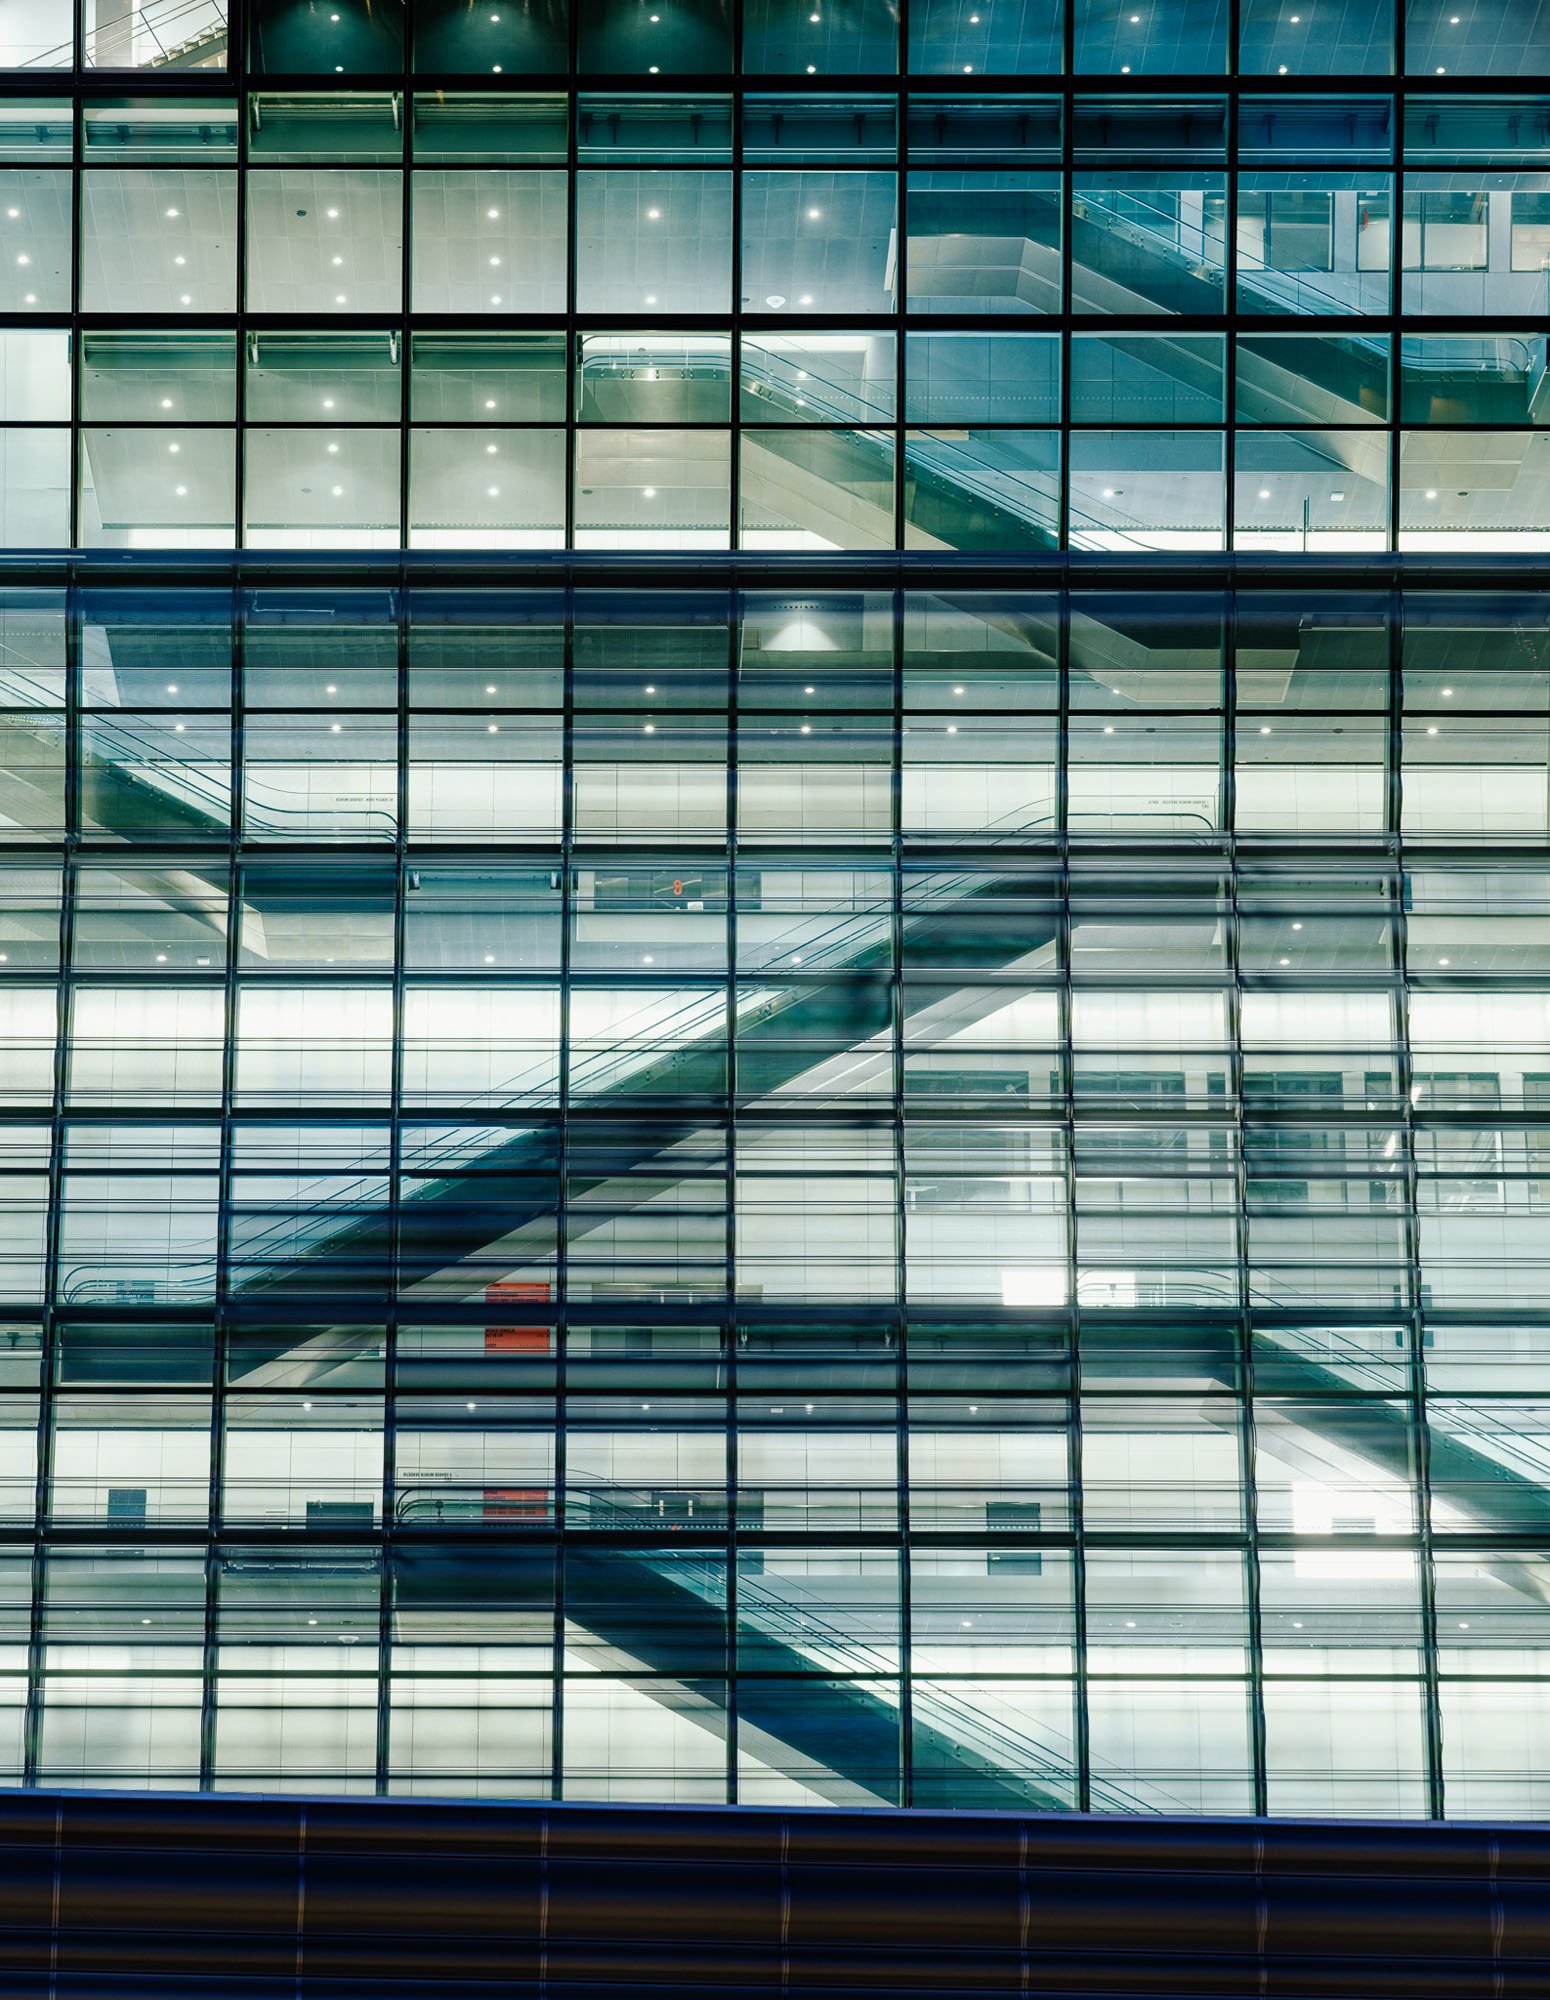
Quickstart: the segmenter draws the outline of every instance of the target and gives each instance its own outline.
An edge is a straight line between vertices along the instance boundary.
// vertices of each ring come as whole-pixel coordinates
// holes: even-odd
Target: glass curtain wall
[[[1533,5],[1289,10],[1268,0],[1129,11],[1106,0],[980,10],[849,0],[839,7],[693,0],[511,8],[264,0],[230,16],[221,0],[115,1],[9,0],[0,20],[0,547],[589,550],[1304,551],[1542,552],[1550,535],[1543,453],[1550,256],[1550,125],[1525,79],[1550,69],[1550,28]]]
[[[1091,563],[992,588],[982,573],[893,567],[682,587],[342,560],[317,572],[205,564],[174,588],[103,569],[13,568],[0,595],[0,1607],[0,1762],[10,1783],[1513,1819],[1550,1807],[1550,1405],[1544,1400],[1550,1083],[1550,626],[1542,597],[1437,577],[1402,593],[1252,573],[1120,589]]]

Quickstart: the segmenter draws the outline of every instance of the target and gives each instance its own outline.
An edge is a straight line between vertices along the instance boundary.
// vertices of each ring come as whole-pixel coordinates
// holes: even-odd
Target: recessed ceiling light
[[[643,497],[650,499],[657,497],[657,488],[650,486],[642,488]]]
[[[326,212],[328,219],[338,219],[340,211],[336,208],[329,208]]]
[[[333,497],[342,497],[344,490],[342,486],[333,486],[331,492]]]

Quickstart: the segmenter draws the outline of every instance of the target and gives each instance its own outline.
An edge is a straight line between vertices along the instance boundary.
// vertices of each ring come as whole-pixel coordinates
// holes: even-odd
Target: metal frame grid
[[[1490,1102],[1468,1078],[1438,1072],[1436,1053],[1417,1055],[1406,1022],[1413,995],[1517,994],[1531,1002],[1546,991],[1543,956],[1518,970],[1436,963],[1408,939],[1415,882],[1450,871],[1517,885],[1515,910],[1542,929],[1545,832],[1405,831],[1401,777],[1433,710],[1406,698],[1405,620],[1457,606],[1459,680],[1478,659],[1479,630],[1510,634],[1508,671],[1520,675],[1525,697],[1512,733],[1543,738],[1550,712],[1550,632],[1528,595],[1538,574],[1498,563],[1450,570],[1391,562],[1180,565],[557,561],[511,567],[413,560],[13,563],[0,578],[14,594],[30,589],[70,593],[61,707],[27,711],[25,725],[54,731],[69,744],[68,769],[90,770],[81,611],[101,588],[144,588],[155,618],[175,617],[179,589],[235,592],[248,619],[268,594],[327,604],[367,585],[388,603],[396,624],[397,832],[390,843],[324,837],[276,843],[244,827],[239,777],[231,826],[194,841],[186,830],[124,831],[93,819],[78,783],[59,827],[6,843],[2,858],[23,867],[63,867],[69,888],[91,867],[174,866],[229,881],[225,931],[238,937],[245,891],[238,870],[277,860],[320,887],[352,862],[385,864],[396,884],[392,898],[393,969],[365,975],[316,966],[262,974],[236,962],[194,980],[223,994],[219,1099],[174,1109],[76,1102],[68,1045],[74,996],[108,978],[77,950],[77,899],[63,902],[57,1035],[51,1103],[15,1102],[2,1114],[7,1138],[19,1142],[46,1117],[53,1135],[48,1153],[48,1256],[62,1270],[70,1133],[149,1134],[172,1118],[219,1141],[221,1227],[214,1294],[179,1304],[176,1292],[107,1302],[100,1291],[17,1299],[9,1316],[17,1387],[25,1397],[28,1355],[40,1351],[35,1519],[12,1518],[0,1549],[31,1563],[33,1602],[23,1612],[31,1672],[24,1761],[16,1776],[45,1782],[152,1782],[543,1791],[590,1797],[632,1781],[628,1768],[600,1775],[587,1714],[567,1719],[567,1696],[587,1699],[598,1679],[576,1656],[579,1617],[594,1614],[600,1572],[624,1595],[624,1581],[673,1560],[725,1561],[726,1588],[713,1613],[673,1629],[641,1609],[635,1656],[614,1629],[593,1635],[611,1659],[634,1657],[623,1678],[648,1690],[644,1698],[725,1730],[726,1764],[655,1770],[644,1781],[655,1796],[766,1797],[771,1708],[783,1683],[799,1683],[809,1718],[828,1714],[860,1762],[814,1779],[814,1763],[796,1759],[791,1781],[846,1786],[889,1800],[1175,1810],[1189,1806],[1176,1776],[1161,1778],[1116,1756],[1113,1707],[1150,1680],[1172,1700],[1205,1698],[1207,1747],[1229,1770],[1228,1810],[1479,1814],[1479,1785],[1494,1782],[1501,1816],[1545,1781],[1533,1738],[1513,1747],[1528,1769],[1528,1791],[1513,1792],[1497,1771],[1470,1771],[1456,1746],[1469,1740],[1454,1708],[1469,1695],[1529,1700],[1536,1689],[1532,1649],[1545,1644],[1543,1610],[1481,1658],[1461,1665],[1456,1567],[1441,1607],[1433,1583],[1435,1557],[1493,1567],[1538,1563],[1550,1527],[1545,1475],[1526,1470],[1540,1448],[1542,1357],[1550,1318],[1535,1301],[1540,1099]],[[407,1131],[431,1118],[468,1119],[471,1107],[454,1094],[428,1107],[404,1101],[406,886],[415,870],[462,862],[554,870],[575,901],[579,871],[600,865],[658,870],[688,850],[663,829],[603,836],[577,823],[577,729],[596,711],[579,687],[568,623],[563,680],[565,812],[549,844],[427,841],[405,819],[412,664],[407,651],[416,588],[556,591],[556,608],[585,611],[595,588],[632,594],[639,619],[681,621],[686,595],[720,605],[727,690],[746,680],[733,592],[785,594],[811,606],[893,594],[881,709],[854,717],[869,729],[880,719],[893,741],[887,833],[859,840],[842,832],[800,847],[763,829],[739,828],[736,731],[725,751],[729,830],[712,840],[690,835],[695,867],[727,870],[729,966],[738,965],[739,867],[884,869],[893,884],[888,904],[888,1048],[884,1088],[854,1094],[842,1086],[787,1110],[734,1068],[726,1090],[677,1087],[653,1106],[629,1106],[627,1143],[617,1138],[625,1109],[573,1088],[580,1052],[561,1035],[559,1082],[551,1104],[517,1114],[524,1127],[544,1127],[556,1138],[552,1204],[560,1249],[550,1301],[523,1302],[522,1318],[556,1331],[491,1385],[479,1341],[493,1317],[478,1279],[470,1296],[421,1301],[370,1276],[284,1294],[247,1293],[237,1260],[234,1138],[269,1126],[321,1130],[342,1120],[370,1124],[402,1175]],[[1161,823],[1130,835],[1083,825],[1062,785],[1063,830],[925,840],[903,818],[906,732],[931,714],[905,701],[914,594],[1008,609],[1039,591],[1059,608],[1054,712],[1062,774],[1074,732],[1088,717],[1073,678],[1070,610],[1114,601],[1172,616],[1188,592],[1213,593],[1226,621],[1219,752],[1226,775],[1240,718],[1257,737],[1265,713],[1235,687],[1236,637],[1270,596],[1346,591],[1380,612],[1388,688],[1375,717],[1384,737],[1385,808],[1382,825],[1210,831]],[[1042,880],[1058,913],[1053,958],[1033,984],[1057,997],[1061,1051],[1043,1060],[1059,1079],[1047,1101],[1020,1101],[1010,1121],[1024,1135],[1049,1135],[1065,1224],[1063,1297],[1079,1303],[1035,1307],[975,1296],[955,1301],[915,1291],[912,1185],[931,1161],[915,1151],[926,1133],[1006,1124],[993,1096],[918,1098],[903,1084],[910,993],[906,885],[922,871],[986,872]],[[494,1549],[507,1558],[559,1551],[549,1650],[493,1671],[506,1698],[524,1686],[548,1700],[553,1689],[552,1767],[488,1767],[468,1741],[416,1773],[398,1736],[412,1721],[392,1698],[406,1677],[384,1671],[370,1689],[375,1704],[375,1752],[307,1770],[236,1765],[222,1753],[223,1697],[254,1683],[290,1688],[299,1713],[321,1688],[359,1681],[333,1640],[293,1629],[287,1586],[277,1586],[273,1614],[293,1654],[282,1667],[266,1649],[262,1666],[235,1665],[231,1638],[221,1632],[222,1591],[269,1564],[278,1576],[315,1568],[320,1598],[352,1563],[378,1579],[368,1617],[383,1665],[406,1640],[404,1602],[388,1591],[390,1564],[435,1549],[457,1566]],[[117,1549],[128,1557],[183,1552],[205,1565],[199,1749],[192,1761],[148,1772],[72,1764],[45,1728],[56,1691],[84,1691],[93,1712],[131,1708],[160,1672],[188,1679],[120,1634],[89,1660],[48,1627],[42,1589],[52,1557]],[[887,1155],[892,1249],[885,1284],[753,1294],[739,1287],[737,1142],[799,1126],[841,1138],[874,1131]],[[314,1329],[339,1325],[368,1329],[348,1387],[270,1388],[278,1435],[303,1426],[304,1397],[380,1401],[386,1485],[372,1508],[372,1525],[308,1521],[289,1502],[278,1518],[246,1518],[241,1483],[221,1456],[264,1365],[256,1330],[274,1329],[274,1362]],[[1084,1233],[1104,1211],[1104,1144],[1166,1125],[1187,1149],[1192,1133],[1209,1148],[1236,1218],[1226,1291],[1140,1292],[1127,1307],[1083,1291]],[[622,1296],[567,1288],[568,1201],[594,1186],[599,1138],[613,1135],[626,1178],[673,1142],[685,1118],[722,1134],[724,1150],[707,1186],[720,1186],[724,1268],[718,1284],[698,1260],[676,1281],[627,1280]],[[77,1508],[53,1455],[72,1398],[90,1386],[69,1353],[71,1328],[102,1328],[120,1358],[102,1393],[124,1420],[131,1410],[179,1394],[209,1397],[211,1437],[208,1507],[116,1521],[97,1499]],[[392,996],[393,1090],[352,1109],[325,1094],[264,1108],[238,1087],[236,994],[241,985],[374,986]],[[418,1515],[404,1504],[404,1432],[424,1422],[427,1394],[538,1412],[529,1419],[556,1442],[552,1496],[542,1520],[488,1513],[491,1474],[473,1471],[477,1519]],[[943,1607],[920,1555],[985,1560],[987,1578],[1009,1557],[1070,1564],[1069,1648],[1061,1667],[954,1675],[939,1666]],[[1422,1239],[1421,1146],[1495,1133],[1495,1186],[1506,1205],[1516,1147],[1527,1230],[1505,1242],[1523,1281],[1506,1305],[1499,1288],[1442,1292]],[[1399,1214],[1403,1244],[1397,1252],[1376,1253],[1382,1282],[1363,1280],[1343,1299],[1305,1189],[1275,1199],[1316,1233],[1297,1273],[1298,1290],[1271,1292],[1254,1272],[1269,1143],[1320,1148],[1363,1213]],[[1245,1040],[1237,1011],[1246,995],[1362,991],[1387,995],[1395,1008],[1395,1042],[1361,1075],[1371,1101],[1308,1093],[1298,1080],[1330,1066],[1315,1044],[1285,1056],[1291,1079],[1266,1090],[1245,1087]],[[1119,1078],[1093,1097],[1075,1081],[1083,1045],[1072,1007],[1082,995],[1153,987],[1223,994],[1229,1034],[1210,1059],[1222,1080],[1204,1091],[1170,1072],[1154,1092],[1120,1051],[1098,1052]],[[735,1551],[755,1565],[785,1553],[844,1563],[898,1560],[894,1621],[903,1658],[915,1666],[900,1684],[879,1664],[873,1599],[852,1627],[773,1667],[761,1585],[740,1613]],[[1126,1628],[1116,1612],[1113,1563],[1166,1556],[1184,1566],[1243,1558],[1242,1667],[1161,1668],[1167,1637],[1148,1627],[1153,1651],[1120,1666]],[[676,1403],[686,1430],[722,1441],[724,1470],[700,1495],[705,1521],[661,1515],[664,1486],[632,1517],[599,1518],[586,1464],[567,1466],[566,1445],[644,1399],[666,1426]],[[1267,881],[1310,893],[1310,877],[1383,883],[1381,953],[1354,970],[1316,960],[1284,973],[1239,946]],[[1319,1449],[1377,1451],[1413,1508],[1409,1527],[1287,1520],[1283,1474],[1264,1425],[1284,1424],[1291,1404],[1310,1408],[1305,1434]],[[1065,1472],[1051,1489],[998,1482],[989,1472],[958,1517],[930,1481],[911,1476],[910,1448],[1001,1407],[1022,1436],[1050,1422],[1065,1440]],[[1317,1781],[1301,1773],[1276,1702],[1316,1691],[1334,1707],[1381,1689],[1420,1718],[1419,1751],[1389,1771],[1333,1765]],[[805,1526],[766,1511],[774,1488],[762,1488],[744,1456],[778,1411],[818,1410],[813,1449],[843,1470],[846,1439],[858,1427],[889,1441],[894,1473],[847,1515],[835,1494],[865,1487],[821,1474],[807,1488]],[[1196,1430],[1236,1442],[1231,1492],[1196,1509],[1187,1486],[1116,1488],[1101,1443],[1130,1409],[1147,1411],[1155,1427],[1206,1410]],[[1070,1685],[1075,1718],[1055,1777],[1054,1730],[1038,1724],[1043,1764],[1007,1732],[943,1777],[941,1690],[980,1706],[999,1687],[1064,1691]],[[1285,1600],[1265,1602],[1259,1558],[1324,1564],[1330,1592],[1321,1666],[1289,1668]],[[1132,902],[1144,928],[1132,934],[1123,966],[1096,974],[1074,966],[1073,933],[1090,918],[1096,877]],[[1194,880],[1225,945],[1194,972],[1181,972],[1165,956],[1180,883]],[[214,1330],[213,1375],[159,1374],[154,1349],[134,1361],[130,1350],[164,1328]],[[428,1372],[402,1331],[444,1326],[473,1336],[473,1350]],[[1414,1563],[1407,1645],[1375,1609],[1394,1573],[1384,1563]],[[723,995],[734,1065],[747,1033],[737,997],[751,976],[694,974]],[[479,1668],[415,1667],[407,1677],[466,1701],[482,1675]],[[550,978],[573,993],[603,978],[576,964],[571,921]],[[1290,1334],[1361,1342],[1359,1366],[1286,1344]],[[784,991],[854,985],[855,969],[783,975]],[[1232,1734],[1211,1700],[1242,1703],[1243,1731],[1237,1764],[1221,1746]],[[865,1762],[875,1754],[880,1708],[893,1716],[893,1764],[878,1772]],[[250,625],[234,620],[233,689],[240,690]],[[112,984],[153,990],[167,974],[113,970]],[[971,957],[941,975],[952,986],[983,974]],[[1493,1425],[1505,1426],[1507,1463],[1480,1439]],[[711,1670],[738,1634],[737,1673]],[[8,956],[0,981],[19,986],[30,974]],[[534,983],[522,972],[488,976],[518,992]],[[1094,1598],[1094,1564],[1110,1579],[1107,1598]],[[298,1664],[308,1645],[327,1652],[322,1666]],[[1274,1510],[1266,1512],[1265,1467],[1277,1481]],[[838,709],[824,727],[843,737],[849,718]],[[448,1582],[447,1621],[456,1625],[457,1582]],[[1136,1623],[1159,1611],[1142,1589]],[[386,1240],[384,1257],[407,1249],[400,1234]],[[1146,704],[1127,704],[1125,715],[1147,720]]]

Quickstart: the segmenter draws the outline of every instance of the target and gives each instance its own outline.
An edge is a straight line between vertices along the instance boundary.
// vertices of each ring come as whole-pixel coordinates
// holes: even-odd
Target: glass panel
[[[596,430],[579,432],[576,447],[575,541],[580,548],[714,548],[727,546],[730,538],[730,441],[726,431]]]
[[[1388,544],[1388,454],[1385,438],[1366,432],[1249,432],[1240,433],[1236,443],[1234,545],[1239,548],[1313,549],[1385,548]]]
[[[907,336],[905,418],[909,422],[1054,423],[1060,418],[1060,347],[1055,337],[1013,334],[922,334]]]
[[[745,423],[766,420],[812,423],[861,423],[890,421],[895,413],[896,343],[893,335],[865,333],[767,335],[744,333],[740,343],[740,413]]]
[[[723,172],[606,170],[580,172],[577,177],[577,308],[582,311],[638,313],[643,306],[671,312],[726,312],[731,302],[732,178]]]
[[[0,204],[5,251],[0,254],[0,305],[7,311],[71,309],[72,199],[68,173],[14,169],[0,170]]]
[[[742,183],[742,304],[776,311],[789,304],[803,310],[833,313],[886,312],[894,307],[896,244],[896,181],[890,173],[745,173]]]
[[[82,302],[85,309],[125,312],[232,312],[236,302],[237,183],[232,172],[167,169],[148,171],[95,168],[82,177]]]
[[[24,7],[9,6],[0,13],[0,69],[72,67],[74,59],[74,11],[72,0],[36,0]]]
[[[411,414],[420,422],[558,421],[566,415],[566,341],[560,334],[414,334],[411,338]]]
[[[80,461],[80,540],[86,546],[129,548],[151,546],[219,548],[232,546],[235,539],[235,442],[231,431],[102,428],[82,430]]]
[[[742,19],[742,64],[746,73],[843,75],[891,72],[897,63],[897,17],[884,0],[842,0],[842,4],[821,13],[815,24],[810,0],[751,0]]]
[[[912,71],[933,74],[998,74],[1059,75],[1063,66],[1062,41],[1064,6],[1037,0],[1014,0],[1011,6],[982,13],[977,23],[951,0],[920,0],[910,9],[908,66]]]
[[[164,424],[181,420],[230,422],[236,414],[236,339],[223,333],[173,334],[107,332],[81,336],[81,385],[82,417],[108,423],[143,421]]]
[[[409,542],[411,547],[562,547],[565,540],[565,438],[561,431],[418,430],[411,437]]]
[[[249,429],[245,434],[245,540],[249,547],[391,547],[399,541],[399,438],[397,432],[341,427],[336,434],[327,429]]]
[[[249,332],[246,343],[246,407],[248,420],[263,423],[315,423],[396,422],[402,409],[398,335],[386,333],[300,333],[263,331]]]
[[[1075,0],[1075,68],[1079,73],[1152,75],[1222,72],[1226,66],[1227,12],[1214,0],[1206,4],[1190,5],[1181,0],[1154,6],[1138,16],[1132,9],[1132,0]]]
[[[909,175],[906,202],[907,307],[914,312],[1052,313],[1059,311],[1062,297],[1059,176],[1013,172],[989,174],[940,169]],[[960,228],[967,212],[977,219],[974,234]]]
[[[837,430],[764,430],[748,427],[740,436],[741,511],[739,544],[751,548],[885,548],[897,545],[894,523],[894,447],[890,433]]]
[[[1148,312],[1219,315],[1225,301],[1226,221],[1225,177],[1204,171],[1186,178],[1162,173],[1079,172],[1074,176],[1072,196],[1072,307],[1076,311],[1121,314]]]
[[[1221,422],[1225,414],[1225,336],[1205,335],[1189,337],[1137,334],[1125,336],[1075,335],[1070,342],[1071,418],[1074,423],[1166,425]]]
[[[1240,176],[1236,260],[1238,309],[1246,312],[1326,315],[1388,311],[1392,193],[1388,176],[1248,173]]]
[[[1331,18],[1306,8],[1294,20],[1281,0],[1243,0],[1239,20],[1238,68],[1244,75],[1384,75],[1391,69],[1394,28],[1393,0],[1369,0],[1360,8],[1343,8]]]
[[[1221,548],[1225,542],[1224,439],[1220,432],[1135,432],[1072,433],[1068,539],[1073,547],[1118,549],[1135,548]]]
[[[566,304],[567,191],[563,175],[528,172],[436,172],[421,170],[411,177],[413,310],[468,314],[562,311]]]
[[[396,173],[366,170],[351,171],[287,167],[248,175],[246,300],[251,311],[307,313],[398,313],[402,302],[402,177]]]

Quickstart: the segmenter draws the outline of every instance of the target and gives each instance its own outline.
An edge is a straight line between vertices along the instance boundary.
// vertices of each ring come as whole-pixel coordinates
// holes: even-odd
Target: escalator
[[[842,1800],[886,1796],[897,1760],[898,1708],[875,1689],[887,1659],[781,1592],[754,1586],[744,1610],[773,1669],[738,1697],[748,1726],[794,1753],[813,1788]],[[447,1268],[553,1215],[549,1137],[529,1129],[495,1136],[454,1162],[409,1154],[404,1165],[427,1173],[427,1186],[401,1204],[399,1250],[417,1263]],[[578,1076],[586,1098],[616,1120],[609,1172],[572,1184],[577,1198],[614,1183],[628,1191],[634,1171],[664,1160],[696,1128],[682,1101],[705,1091],[705,1053],[724,1029],[725,1005],[720,991],[689,1004],[670,1024],[676,1047],[614,1048],[583,1063]],[[883,973],[894,963],[893,917],[887,910],[825,930],[806,922],[791,932],[803,962],[802,983],[768,983],[743,994],[736,1019],[736,1048],[762,1102],[814,1070],[820,1027],[829,1017],[830,974]],[[587,1513],[586,1532],[569,1536],[597,1638],[649,1667],[672,1671],[649,1654],[653,1626],[714,1626],[721,1616],[691,1565],[653,1566],[628,1548],[628,1510],[619,1494],[598,1494]],[[919,1768],[972,1793],[977,1804],[1017,1807],[1069,1804],[1070,1745],[1009,1730],[951,1695],[926,1694],[913,1713]],[[1465,1416],[1431,1448],[1432,1491],[1471,1519],[1550,1535],[1550,1500],[1533,1459],[1504,1448]],[[377,1208],[340,1223],[320,1213],[311,1244],[301,1243],[291,1222],[276,1231],[274,1261],[235,1288],[231,1303],[248,1317],[319,1300],[318,1266],[388,1269],[394,1244],[389,1214]],[[1384,1386],[1364,1379],[1362,1357],[1289,1336],[1281,1342],[1285,1375],[1296,1392],[1319,1398],[1328,1443],[1408,1479],[1411,1444],[1404,1413],[1345,1434],[1347,1411],[1371,1412],[1351,1391]],[[913,905],[902,929],[916,963],[950,957],[964,908],[1017,891],[1017,874],[965,875],[943,870],[925,903]],[[1057,933],[1053,916],[1036,918],[990,947],[983,970],[1005,973],[1048,950]],[[93,779],[125,809],[143,799],[142,782],[116,770],[110,736]],[[159,814],[173,795],[191,830],[216,830],[192,776],[171,794],[155,786]],[[964,1021],[999,998],[920,996],[905,985],[905,1014],[945,1005]],[[1137,1791],[1108,1795],[1100,1773],[1092,1797],[1099,1810],[1167,1810],[1174,1802]],[[1045,829],[1047,814],[1009,814],[979,837],[985,847]],[[803,1701],[796,1679],[826,1668],[834,1675],[827,1704]],[[1122,675],[1131,653],[1118,641],[1109,671]],[[339,1346],[325,1342],[318,1359],[325,1372],[338,1360]],[[430,1525],[411,1512],[399,1518],[406,1529]],[[508,1095],[523,1102],[524,1079],[516,1077]]]

